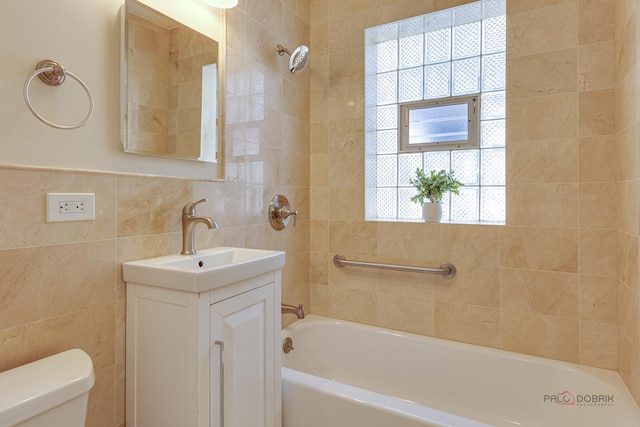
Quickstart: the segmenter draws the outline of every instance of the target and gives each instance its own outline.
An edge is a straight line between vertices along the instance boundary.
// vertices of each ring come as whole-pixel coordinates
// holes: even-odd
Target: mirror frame
[[[224,9],[220,10],[220,40],[216,40],[198,30],[167,15],[140,1],[134,0],[125,0],[121,7],[120,50],[120,82],[121,100],[120,117],[121,127],[120,132],[123,151],[129,154],[138,154],[173,159],[201,162],[217,166],[216,175],[221,178],[224,172],[223,161],[224,157],[225,115],[225,92],[226,70],[226,13]],[[214,41],[218,44],[218,55],[217,62],[218,82],[217,98],[218,102],[217,111],[217,129],[216,136],[215,161],[201,160],[191,157],[183,157],[132,150],[128,145],[128,104],[129,98],[127,72],[128,61],[127,56],[127,40],[126,21],[130,6],[143,10],[143,14],[152,14],[162,19],[187,28],[205,37]],[[137,13],[133,13],[138,16],[144,17]]]

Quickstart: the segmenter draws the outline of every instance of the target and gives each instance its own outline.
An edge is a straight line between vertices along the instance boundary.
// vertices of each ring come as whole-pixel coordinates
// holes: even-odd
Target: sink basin
[[[172,255],[123,263],[123,277],[126,282],[136,283],[192,292],[203,292],[221,287],[280,269],[284,267],[285,252],[275,251],[229,247],[219,247],[201,250],[195,255]]]

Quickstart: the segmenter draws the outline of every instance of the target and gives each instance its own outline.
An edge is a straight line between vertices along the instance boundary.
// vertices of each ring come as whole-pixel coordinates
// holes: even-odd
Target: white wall
[[[0,165],[31,166],[150,174],[194,178],[217,178],[217,172],[212,164],[123,153],[120,135],[120,9],[124,0],[58,0],[54,2],[39,0],[14,0],[4,2],[0,31],[0,65],[2,72],[0,83]],[[35,70],[35,64],[44,58],[57,61],[84,80],[93,93],[95,104],[94,116],[86,126],[75,130],[57,130],[38,121],[28,110],[23,100],[23,86],[27,77]],[[88,101],[80,86],[70,78],[61,87],[46,86],[36,78],[31,86],[30,94],[35,108],[46,118],[59,124],[73,124],[83,120],[88,110]],[[188,25],[219,40],[220,32],[220,11],[197,0],[143,0],[147,4]]]

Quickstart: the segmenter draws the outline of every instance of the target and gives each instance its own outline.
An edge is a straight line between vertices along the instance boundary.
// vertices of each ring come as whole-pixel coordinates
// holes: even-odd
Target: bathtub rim
[[[285,384],[289,383],[296,387],[309,387],[320,393],[333,396],[360,404],[374,406],[378,410],[415,421],[427,421],[441,427],[494,427],[489,424],[422,405],[412,401],[382,394],[304,372],[282,366],[283,393],[287,392]],[[285,400],[283,397],[283,405]]]
[[[495,364],[506,363],[531,364],[533,369],[548,369],[555,370],[558,375],[578,376],[583,383],[592,381],[596,384],[601,383],[610,389],[616,396],[616,406],[621,405],[620,419],[635,425],[640,425],[640,408],[618,371],[581,365],[577,363],[557,360],[499,349],[407,332],[345,320],[310,314],[306,318],[289,325],[281,331],[282,340],[288,336],[295,338],[303,335],[306,328],[324,327],[333,328],[346,328],[346,335],[355,333],[359,330],[365,330],[365,334],[375,334],[382,335],[381,339],[396,339],[413,341],[414,345],[439,347],[439,351],[465,352],[473,358],[474,354],[482,358],[489,358]],[[375,391],[364,388],[356,383],[346,383],[332,376],[305,370],[305,366],[297,363],[287,366],[287,356],[283,354],[283,367],[298,372],[320,379],[376,393]],[[488,422],[487,418],[481,421],[464,413],[458,414],[443,408],[423,404],[417,399],[414,404],[468,419],[477,422]],[[411,395],[403,395],[385,394],[380,390],[376,390],[383,395],[402,400],[412,401]],[[296,360],[297,356],[293,356],[292,361]],[[316,332],[312,332],[310,336],[314,336]],[[331,346],[324,345],[325,349]],[[327,333],[326,328],[322,334]]]
[[[617,370],[595,367],[572,362],[548,358],[491,347],[443,338],[392,329],[380,326],[361,323],[314,314],[309,314],[303,319],[297,320],[281,330],[282,341],[286,337],[285,332],[289,330],[299,330],[306,327],[305,323],[316,323],[337,325],[344,324],[349,327],[377,329],[383,333],[412,340],[423,340],[436,343],[444,347],[468,350],[475,353],[495,355],[505,358],[558,368],[573,372],[580,371],[586,371],[609,383],[611,374],[616,374],[625,386],[628,393],[636,407],[640,410],[640,405],[634,400],[628,387]]]

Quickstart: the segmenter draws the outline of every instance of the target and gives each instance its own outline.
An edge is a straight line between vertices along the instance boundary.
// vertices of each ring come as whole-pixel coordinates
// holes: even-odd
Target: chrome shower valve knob
[[[294,221],[293,226],[297,226],[297,220],[298,212],[297,210],[293,211],[289,209],[286,207],[282,207],[275,212],[276,217],[281,219],[284,220],[292,216],[294,217]]]
[[[297,225],[298,210],[292,210],[286,197],[282,195],[275,195],[271,201],[269,207],[269,221],[273,228],[277,230],[282,230],[287,226],[292,215],[294,219],[293,227]]]

